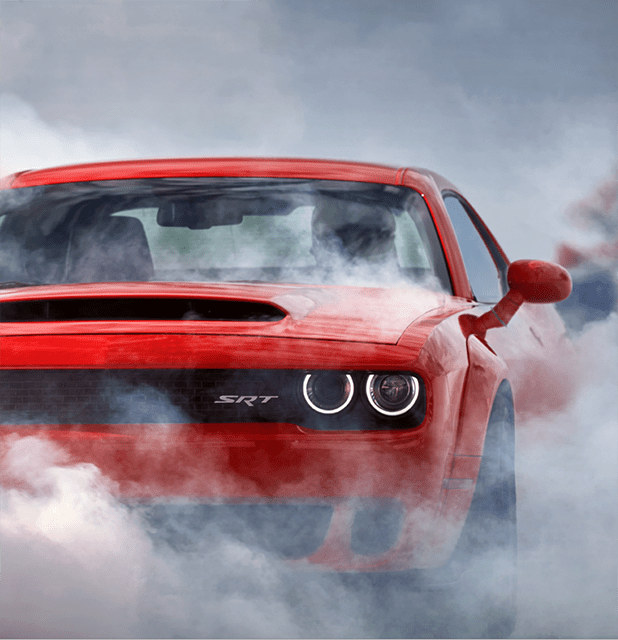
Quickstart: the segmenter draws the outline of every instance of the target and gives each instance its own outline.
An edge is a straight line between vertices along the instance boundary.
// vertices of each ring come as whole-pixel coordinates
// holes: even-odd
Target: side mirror
[[[506,326],[523,302],[536,303],[554,303],[562,301],[570,295],[572,288],[572,280],[567,270],[556,264],[538,260],[519,260],[510,264],[507,273],[507,278],[509,289],[505,296],[489,311],[478,317],[469,315],[462,316],[461,321],[462,327],[467,335],[474,334],[484,335],[488,329]]]
[[[523,302],[538,303],[556,303],[565,299],[570,295],[572,288],[572,282],[571,277],[567,270],[557,264],[536,260],[518,260],[509,265],[507,276],[509,291],[519,292],[523,297]]]

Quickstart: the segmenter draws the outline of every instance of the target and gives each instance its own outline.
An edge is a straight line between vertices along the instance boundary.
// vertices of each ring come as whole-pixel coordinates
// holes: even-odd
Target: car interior
[[[83,191],[54,193],[14,209],[0,210],[0,282],[31,284],[130,281],[230,281],[343,284],[362,286],[405,286],[410,283],[435,281],[436,288],[448,289],[449,282],[438,241],[426,230],[428,212],[417,212],[418,203],[408,211],[400,200],[385,203],[336,191],[309,193],[274,189],[207,193],[192,193],[188,199],[170,191],[160,194],[132,192],[123,185],[103,186],[113,191],[104,194],[97,185],[89,194],[84,184]]]

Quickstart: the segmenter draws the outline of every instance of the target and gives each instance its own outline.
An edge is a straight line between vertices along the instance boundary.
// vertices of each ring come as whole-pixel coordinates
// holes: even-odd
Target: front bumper
[[[61,425],[4,425],[4,435],[48,437],[69,453],[67,463],[94,463],[111,482],[118,499],[137,510],[156,541],[181,548],[197,548],[216,535],[229,536],[283,558],[298,570],[350,572],[398,571],[439,567],[449,559],[457,540],[475,483],[444,481],[445,460],[425,429],[396,432],[310,432],[290,423],[219,424],[201,425]],[[11,479],[4,475],[2,482],[10,485]]]

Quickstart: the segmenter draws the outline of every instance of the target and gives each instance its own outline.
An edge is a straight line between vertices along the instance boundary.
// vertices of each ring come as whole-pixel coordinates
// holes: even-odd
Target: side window
[[[489,249],[472,220],[471,215],[457,197],[448,195],[443,198],[455,231],[474,296],[478,301],[492,303],[497,302],[503,296],[501,283],[502,275],[493,258]]]

